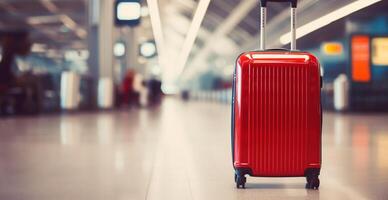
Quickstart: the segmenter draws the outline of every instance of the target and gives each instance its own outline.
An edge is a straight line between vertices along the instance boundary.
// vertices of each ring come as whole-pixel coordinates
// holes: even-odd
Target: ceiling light
[[[41,0],[41,2],[50,12],[55,13],[59,10],[58,9],[55,5],[56,4],[54,4],[49,0]]]
[[[334,11],[327,14],[298,28],[296,32],[297,32],[296,39],[300,38],[329,24],[344,17],[364,8],[381,1],[382,0],[358,0]],[[285,45],[289,43],[291,38],[291,33],[286,33],[280,37],[280,40],[281,44]]]
[[[60,18],[60,16],[56,15],[51,15],[47,16],[40,16],[28,17],[26,21],[27,21],[28,24],[33,25],[48,24],[53,23],[57,23],[61,21]]]

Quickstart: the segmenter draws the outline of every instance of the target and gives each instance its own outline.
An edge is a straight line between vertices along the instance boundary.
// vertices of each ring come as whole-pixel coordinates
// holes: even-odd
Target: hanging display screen
[[[116,1],[115,12],[115,17],[116,25],[125,26],[135,26],[139,24],[140,23],[141,13],[141,5],[139,1],[140,0],[118,0]]]

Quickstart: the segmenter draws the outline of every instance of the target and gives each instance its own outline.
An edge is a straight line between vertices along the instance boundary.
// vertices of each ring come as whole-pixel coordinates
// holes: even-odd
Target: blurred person
[[[182,90],[181,95],[181,97],[184,101],[188,101],[190,98],[190,94],[189,90],[185,89],[186,90]]]
[[[0,107],[3,108],[4,104],[12,104],[16,111],[20,111],[24,110],[29,112],[37,109],[36,105],[32,105],[38,100],[36,93],[37,89],[36,82],[33,76],[28,72],[24,72],[17,75],[16,62],[16,58],[20,56],[21,57],[25,57],[30,53],[31,45],[32,45],[29,38],[29,33],[26,31],[12,31],[8,32],[0,32],[0,42],[2,49],[2,58],[0,62]]]
[[[148,82],[147,84],[149,96],[149,104],[152,106],[156,106],[160,104],[162,99],[163,94],[161,88],[162,82],[156,78],[154,77],[152,77]]]
[[[143,77],[140,73],[136,73],[134,78],[134,82],[133,87],[135,92],[139,95],[138,98],[138,102],[140,106],[146,107],[148,104],[148,89],[144,83],[145,82]]]
[[[136,73],[133,70],[129,69],[126,74],[122,82],[120,92],[121,90],[122,95],[122,99],[121,104],[124,105],[133,105],[138,106],[139,104],[139,95],[135,90],[134,85]]]

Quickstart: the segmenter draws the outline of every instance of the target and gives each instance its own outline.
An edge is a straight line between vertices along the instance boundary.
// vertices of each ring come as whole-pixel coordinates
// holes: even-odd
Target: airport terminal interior
[[[286,0],[282,1],[250,0],[0,0],[0,200],[85,200],[89,199],[102,200],[216,200],[290,199],[295,200],[388,200],[388,0]]]

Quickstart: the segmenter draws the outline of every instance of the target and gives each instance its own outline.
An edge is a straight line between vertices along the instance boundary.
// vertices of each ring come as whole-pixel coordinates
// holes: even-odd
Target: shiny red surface
[[[253,176],[303,176],[306,168],[321,168],[321,120],[320,97],[320,70],[317,58],[308,53],[298,52],[249,52],[243,54],[238,58],[236,67],[234,119],[234,167],[239,168],[248,168],[252,170]]]

